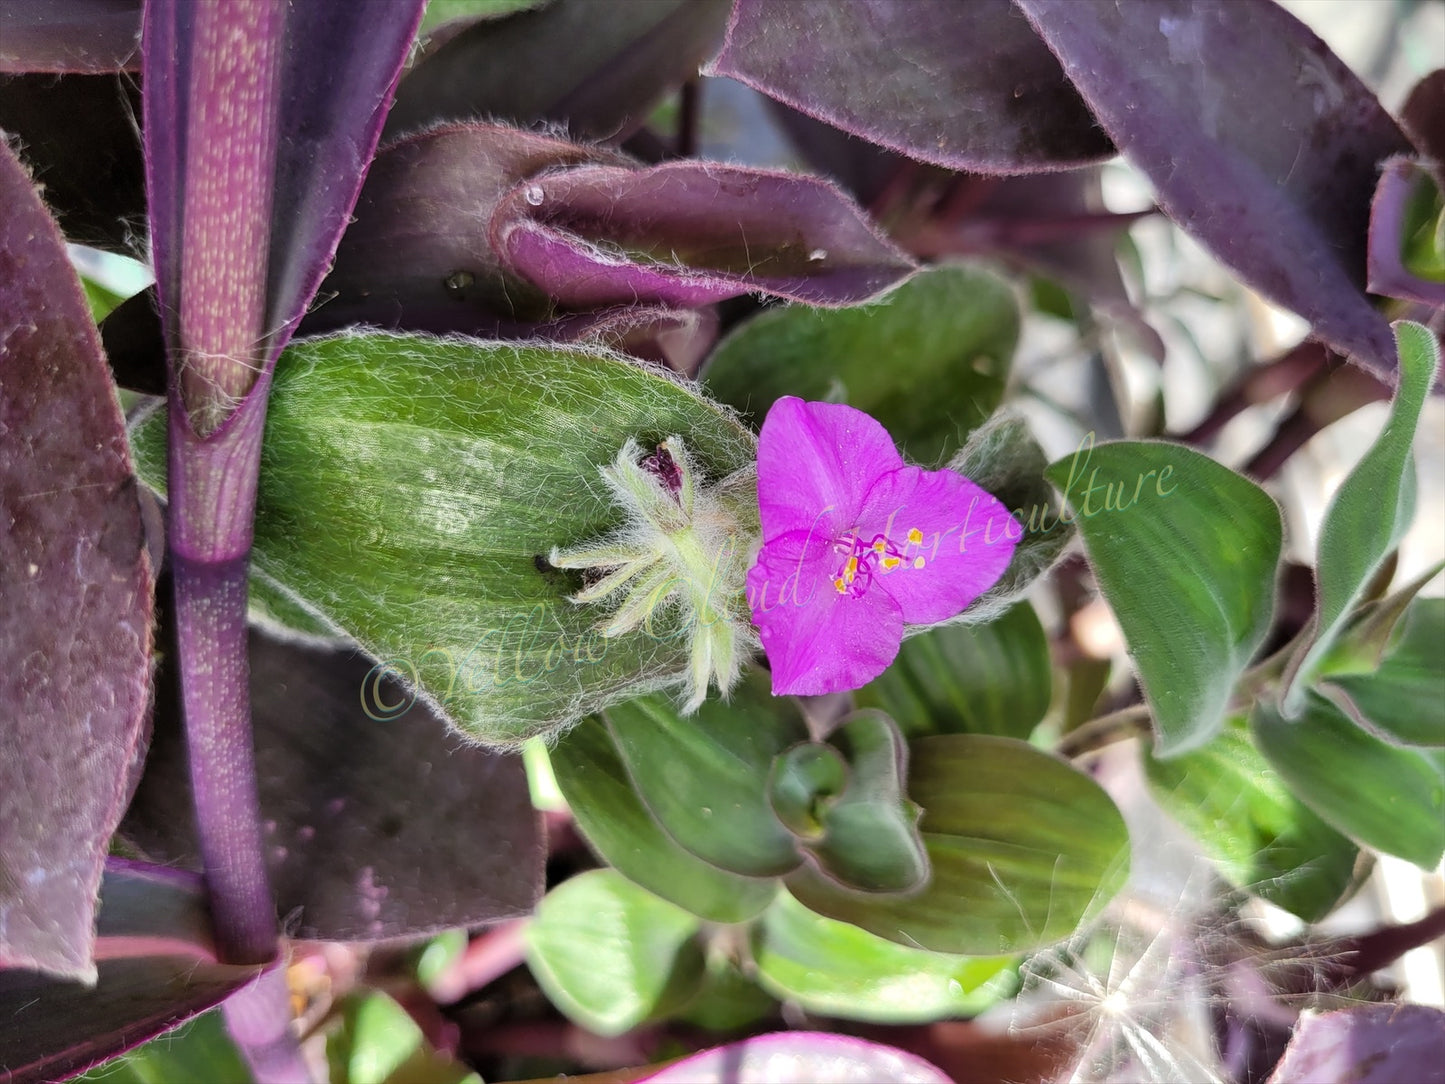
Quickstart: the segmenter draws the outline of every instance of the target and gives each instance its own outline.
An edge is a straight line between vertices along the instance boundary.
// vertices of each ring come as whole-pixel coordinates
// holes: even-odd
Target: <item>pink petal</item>
[[[763,424],[759,438],[758,482],[761,522],[765,541],[791,531],[815,529],[828,535],[851,525],[878,476],[904,464],[887,431],[872,417],[847,405],[805,401],[788,395],[775,401]]]
[[[896,657],[902,637],[903,618],[899,607],[884,590],[872,590],[859,597],[837,593],[831,582],[837,561],[830,542],[806,531],[792,532],[764,545],[748,575],[748,598],[772,672],[774,695],[812,695],[857,688],[881,674]]]
[[[932,623],[954,617],[997,581],[1006,569],[1023,530],[1001,502],[965,477],[948,470],[927,471],[909,465],[877,479],[856,519],[857,534],[866,541],[881,533],[903,553],[898,567],[874,578],[867,593],[887,592],[900,607],[903,620],[911,625]],[[909,541],[915,529],[922,542]]]

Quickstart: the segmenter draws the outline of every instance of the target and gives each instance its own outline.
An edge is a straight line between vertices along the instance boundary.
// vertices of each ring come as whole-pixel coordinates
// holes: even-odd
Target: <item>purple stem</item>
[[[196,436],[189,427],[179,395],[170,397],[170,555],[174,585],[179,670],[201,855],[212,906],[218,954],[229,963],[261,963],[274,957],[279,932],[265,864],[251,730],[246,620],[248,559],[269,380],[264,377],[231,418],[207,440]]]
[[[221,1006],[227,1029],[250,1068],[254,1079],[269,1084],[312,1084],[313,1079],[291,1027],[290,997],[284,969],[277,967],[265,971],[252,982],[227,998]]]

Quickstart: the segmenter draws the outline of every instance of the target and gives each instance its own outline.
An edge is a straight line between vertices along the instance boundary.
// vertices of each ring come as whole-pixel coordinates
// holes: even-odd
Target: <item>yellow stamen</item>
[[[845,570],[845,578],[850,584],[856,576],[859,563],[857,556],[849,557]]]
[[[924,567],[925,563],[925,558],[921,556],[915,558],[912,566],[916,569],[920,569]]]
[[[886,542],[881,538],[873,543],[872,548],[875,552],[881,554],[885,552],[886,548]]]
[[[909,543],[917,545],[923,541],[923,533],[916,527],[909,530],[907,537]]]
[[[841,594],[846,592],[846,586],[845,582],[842,578],[838,578],[833,581],[836,591]]]
[[[884,571],[890,571],[895,568],[901,563],[901,559],[897,557],[885,557],[880,561]]]

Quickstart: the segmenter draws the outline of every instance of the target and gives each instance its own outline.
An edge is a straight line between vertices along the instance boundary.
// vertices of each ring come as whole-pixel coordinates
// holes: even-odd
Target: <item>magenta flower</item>
[[[958,473],[906,465],[886,431],[874,418],[852,407],[783,397],[773,405],[761,429],[758,458],[758,489],[763,545],[747,578],[748,600],[770,665],[774,694],[818,694],[861,687],[883,672],[897,655],[906,625],[936,623],[957,615],[999,579],[1023,530],[1000,501]]]

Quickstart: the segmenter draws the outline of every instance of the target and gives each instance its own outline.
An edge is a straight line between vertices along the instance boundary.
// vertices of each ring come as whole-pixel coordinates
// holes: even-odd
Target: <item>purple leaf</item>
[[[1269,1078],[1269,1084],[1419,1084],[1445,1084],[1445,1013],[1433,1007],[1405,1004],[1377,1004],[1303,1016],[1279,1064]]]
[[[772,672],[773,694],[815,695],[859,688],[880,675],[896,657],[906,624],[932,624],[957,615],[997,581],[1007,567],[1022,529],[998,500],[955,472],[906,466],[885,429],[866,413],[841,404],[811,403],[786,395],[772,405],[759,436],[758,493],[763,545],[747,578],[748,598]]]
[[[1410,159],[1398,158],[1387,162],[1376,190],[1371,213],[1368,259],[1369,289],[1373,292],[1434,307],[1445,305],[1445,282],[1426,279],[1414,274],[1405,266],[1402,255],[1405,245],[1407,209],[1422,187],[1427,191],[1436,183],[1423,167]]]
[[[493,124],[452,125],[405,138],[381,150],[372,166],[355,209],[355,220],[342,239],[321,295],[326,298],[305,320],[305,333],[313,334],[360,322],[403,330],[480,333],[490,337],[505,336],[551,318],[553,305],[546,295],[503,267],[490,246],[489,231],[496,203],[516,184],[546,170],[587,163],[623,164],[628,161],[615,152]]]
[[[1410,149],[1403,135],[1368,90],[1304,25],[1270,0],[1160,0],[1147,4],[1117,4],[1111,0],[1015,0],[1056,55],[1120,150],[1150,178],[1168,214],[1260,294],[1308,319],[1319,337],[1381,374],[1393,374],[1396,360],[1389,325],[1363,294],[1368,207],[1380,161]]]
[[[138,64],[142,0],[8,0],[0,6],[0,72],[95,73],[135,70]]]
[[[1420,154],[1432,163],[1438,179],[1445,181],[1440,175],[1445,172],[1445,67],[1428,74],[1418,81],[1412,89],[1400,113],[1401,124]]]
[[[575,138],[619,140],[636,129],[666,90],[696,76],[698,65],[721,39],[729,8],[729,0],[556,0],[544,6],[499,19],[480,18],[430,49],[403,80],[386,127],[387,137],[442,122],[487,116],[524,125],[545,121],[563,124]]]
[[[1113,150],[1053,57],[1006,0],[910,0],[905,4],[886,0],[787,0],[737,0],[724,49],[706,73],[733,77],[813,117],[914,158],[955,169],[997,173],[1018,173],[1063,168],[1107,158]]]
[[[346,4],[267,4],[243,13],[225,3],[212,9],[182,0],[152,0],[147,10],[145,46],[145,125],[153,248],[160,302],[172,348],[220,357],[217,369],[235,373],[237,360],[259,370],[279,355],[324,274],[356,198],[408,46],[420,21],[422,0],[367,5],[364,18]],[[216,36],[245,31],[246,51],[224,48]],[[197,364],[198,385],[219,375]],[[251,383],[228,387],[220,371],[222,389],[244,394]]]
[[[144,166],[134,118],[140,114],[140,92],[131,81],[108,75],[33,75],[0,76],[0,124],[32,173],[44,186],[44,198],[67,240],[135,256],[143,247],[145,212]]]
[[[861,303],[900,283],[914,267],[905,255],[878,234],[856,206],[833,185],[816,178],[687,160],[640,170],[606,166],[586,166],[535,178],[516,187],[500,204],[493,218],[492,245],[514,269],[567,305],[581,307],[651,302],[688,307],[756,291],[821,305]]]
[[[253,628],[250,643],[253,718],[268,867],[279,910],[297,937],[331,940],[374,940],[415,935],[526,914],[540,895],[543,859],[537,815],[532,809],[521,759],[460,744],[437,715],[389,678],[376,683],[378,669],[352,653],[281,641]],[[145,774],[121,831],[146,853],[166,861],[198,866],[184,752],[172,681],[162,671],[155,732]]]
[[[637,1078],[639,1084],[814,1084],[818,1081],[853,1084],[952,1084],[949,1078],[935,1066],[911,1053],[854,1037],[818,1032],[795,1031],[754,1037],[695,1054],[672,1063],[655,1073]]]
[[[0,599],[4,600],[0,637],[0,703],[6,704],[0,743],[0,966],[34,967],[82,979],[93,978],[92,944],[95,903],[106,847],[122,812],[146,704],[153,583],[121,417],[90,313],[56,227],[8,145],[0,148],[0,339]]]
[[[92,987],[25,970],[0,970],[0,1048],[7,1084],[60,1080],[112,1057],[214,1006],[259,974],[256,968],[221,965],[215,962],[201,882],[193,875],[139,863],[108,861],[97,941],[98,982]]]

